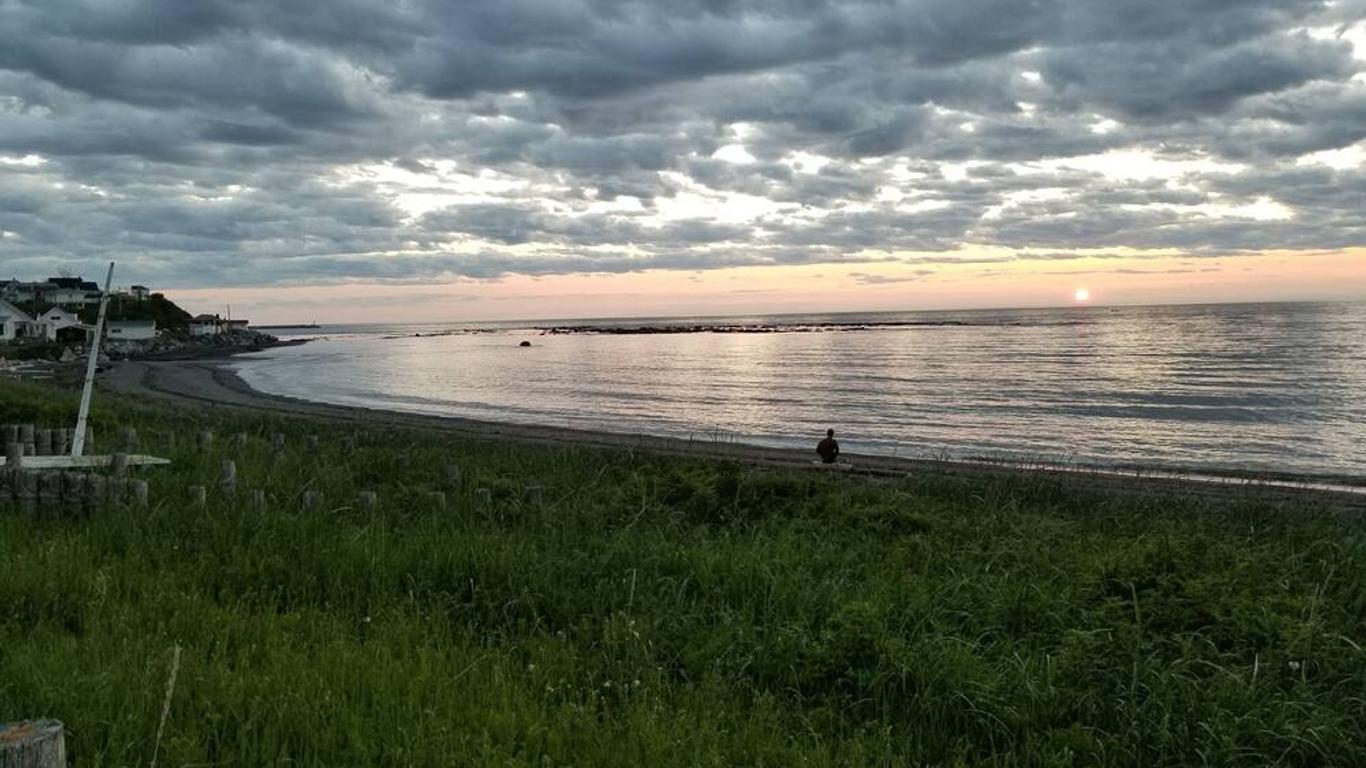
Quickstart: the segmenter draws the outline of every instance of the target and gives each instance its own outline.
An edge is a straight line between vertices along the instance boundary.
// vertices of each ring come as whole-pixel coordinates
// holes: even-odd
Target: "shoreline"
[[[134,360],[117,362],[101,380],[102,387],[115,392],[204,407],[275,413],[291,417],[348,423],[375,428],[396,427],[480,439],[646,451],[659,454],[736,461],[756,465],[815,471],[845,471],[859,475],[894,478],[916,473],[959,474],[979,476],[1032,475],[1123,490],[1196,493],[1219,496],[1249,492],[1263,498],[1287,500],[1332,500],[1348,506],[1366,508],[1366,486],[1329,478],[1175,471],[1136,467],[1116,470],[1093,466],[975,460],[932,459],[846,453],[847,463],[830,467],[816,463],[807,451],[729,442],[716,442],[545,425],[530,425],[329,404],[270,394],[254,389],[232,370],[226,357],[189,360]]]

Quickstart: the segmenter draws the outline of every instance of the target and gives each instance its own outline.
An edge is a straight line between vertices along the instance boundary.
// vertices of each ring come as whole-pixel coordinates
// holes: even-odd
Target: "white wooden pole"
[[[86,374],[76,427],[72,442],[71,453],[72,457],[79,457],[83,455],[89,409],[105,320],[115,262],[110,262],[105,285],[100,304],[94,336],[90,345]]]

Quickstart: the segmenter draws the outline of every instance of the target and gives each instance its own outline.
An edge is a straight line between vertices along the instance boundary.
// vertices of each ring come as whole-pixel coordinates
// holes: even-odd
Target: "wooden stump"
[[[237,482],[237,475],[235,463],[231,460],[222,460],[220,468],[219,486],[224,495],[230,497],[235,495]]]
[[[56,720],[38,720],[0,724],[0,768],[66,768],[66,759],[63,724]]]
[[[39,480],[39,472],[27,470],[19,470],[13,475],[15,487],[15,499],[18,507],[23,511],[29,513],[35,512],[37,508]]]
[[[149,491],[147,482],[143,480],[133,480],[131,484],[132,500],[133,505],[138,508],[147,508]]]
[[[62,494],[62,479],[60,474],[55,472],[40,473],[37,501],[39,509],[46,515],[57,516]]]
[[[102,509],[108,502],[108,485],[107,478],[101,475],[91,474],[86,476],[87,492],[87,499],[92,511]]]
[[[63,504],[63,511],[70,516],[78,516],[84,507],[85,489],[84,477],[81,473],[73,471],[66,471],[61,473]]]

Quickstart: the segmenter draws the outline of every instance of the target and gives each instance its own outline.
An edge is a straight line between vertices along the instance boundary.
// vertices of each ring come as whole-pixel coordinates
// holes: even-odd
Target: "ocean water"
[[[907,456],[1031,460],[1209,470],[1249,470],[1366,477],[1366,304],[1291,303],[958,312],[505,323],[480,325],[332,326],[302,332],[319,338],[307,344],[236,359],[237,372],[252,386],[266,392],[325,402],[434,414],[777,446],[812,447],[828,426],[835,429],[845,451]],[[549,326],[579,326],[560,334],[539,330]],[[622,333],[635,328],[696,332]]]

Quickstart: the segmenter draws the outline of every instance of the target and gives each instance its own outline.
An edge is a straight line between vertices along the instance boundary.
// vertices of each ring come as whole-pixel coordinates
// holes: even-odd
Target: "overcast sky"
[[[280,3],[276,0],[0,0],[0,276],[37,277],[67,269],[93,276],[107,260],[119,261],[119,282],[141,282],[210,307],[233,300],[265,319],[556,316],[673,312],[1058,304],[1084,283],[1100,301],[1366,298],[1366,0],[791,0],[507,0]]]

